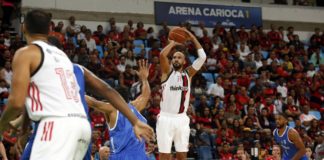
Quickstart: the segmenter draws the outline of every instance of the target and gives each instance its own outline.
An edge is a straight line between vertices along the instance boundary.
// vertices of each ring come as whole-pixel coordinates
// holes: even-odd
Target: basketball
[[[187,34],[183,28],[179,27],[176,27],[172,29],[169,33],[169,39],[172,40],[173,40],[179,43],[183,43],[187,40],[189,39],[189,35]]]

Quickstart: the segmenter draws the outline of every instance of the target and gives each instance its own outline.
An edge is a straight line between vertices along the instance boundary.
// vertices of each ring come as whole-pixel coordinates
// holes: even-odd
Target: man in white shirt
[[[284,100],[282,98],[281,93],[277,93],[276,98],[274,101],[275,108],[274,109],[274,114],[276,115],[281,113],[283,112],[282,108],[283,109]]]
[[[118,71],[122,73],[125,72],[126,66],[126,62],[125,64],[126,60],[126,58],[124,55],[120,56],[120,60],[119,58],[120,62],[117,66]],[[129,67],[131,67],[130,65]]]
[[[306,127],[310,126],[312,120],[317,118],[313,115],[308,113],[310,112],[309,111],[310,109],[308,105],[304,105],[303,108],[303,112],[300,116],[299,119],[300,119],[302,124]]]
[[[287,96],[288,90],[286,86],[284,84],[284,80],[281,78],[279,81],[279,85],[277,87],[277,91],[279,94],[280,92],[283,99],[284,97],[284,100]]]
[[[223,99],[224,97],[224,89],[221,85],[222,79],[223,78],[219,77],[216,79],[216,83],[211,85],[210,86],[208,89],[207,93],[208,95],[217,96]]]
[[[89,30],[87,30],[85,36],[86,34],[86,39],[85,39],[87,46],[87,47],[89,50],[91,52],[96,49],[96,44],[94,39],[92,38],[91,37],[91,31]]]
[[[257,70],[263,65],[261,59],[262,58],[260,53],[255,53],[254,56],[254,61],[256,64],[256,70]]]
[[[242,60],[245,60],[245,57],[251,52],[249,48],[246,44],[245,42],[241,42],[239,47],[238,52],[240,56],[241,61]]]

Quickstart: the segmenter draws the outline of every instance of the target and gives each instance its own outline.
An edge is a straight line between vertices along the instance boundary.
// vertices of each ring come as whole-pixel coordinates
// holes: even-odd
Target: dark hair
[[[47,35],[49,32],[49,27],[51,19],[49,13],[47,13],[41,10],[33,10],[29,12],[28,12],[26,16],[25,23],[26,28],[28,32],[28,33],[33,34],[43,34]]]
[[[282,112],[277,115],[284,117],[286,119],[288,119],[289,116],[284,112]]]
[[[130,101],[128,89],[129,88],[119,87],[117,88],[116,89],[116,90],[127,103],[128,103],[129,99]]]

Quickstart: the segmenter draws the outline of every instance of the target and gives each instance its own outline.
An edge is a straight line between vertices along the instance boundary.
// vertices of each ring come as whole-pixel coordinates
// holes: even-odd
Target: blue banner
[[[174,26],[178,25],[182,22],[188,22],[194,25],[198,25],[199,22],[204,22],[206,27],[214,27],[217,22],[220,22],[223,26],[227,27],[231,27],[233,26],[238,28],[243,24],[246,28],[250,28],[253,23],[257,26],[262,26],[262,14],[261,7],[251,7],[233,6],[215,5],[197,4],[185,3],[181,3],[159,2],[155,1],[154,4],[155,24],[160,24],[165,21],[170,25],[174,25]]]

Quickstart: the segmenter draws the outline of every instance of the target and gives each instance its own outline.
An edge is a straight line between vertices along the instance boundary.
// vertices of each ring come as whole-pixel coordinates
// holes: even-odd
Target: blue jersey
[[[275,129],[273,135],[274,133],[274,138],[277,144],[280,144],[282,151],[282,160],[288,160],[292,159],[295,154],[296,154],[298,150],[294,144],[289,140],[288,135],[289,130],[293,128],[286,126],[286,128],[282,136],[279,136],[278,131],[278,129]],[[307,160],[307,158],[305,154],[300,160]]]
[[[73,64],[74,73],[78,84],[80,88],[79,92],[84,109],[87,115],[89,122],[90,120],[89,109],[85,99],[85,84],[84,75],[84,71],[81,66],[80,66],[77,64]],[[91,160],[91,147],[92,149],[91,143],[90,143],[86,154],[83,160]]]
[[[145,153],[145,141],[143,140],[140,142],[136,137],[134,133],[132,124],[129,121],[123,114],[118,111],[117,112],[116,123],[114,127],[110,129],[110,144],[111,154],[109,158],[109,159],[114,160],[120,159],[125,160],[143,160],[147,159],[147,157]],[[128,106],[137,117],[141,121],[146,123],[147,122],[145,118],[140,114],[134,106],[129,103]]]
[[[88,118],[88,120],[90,120],[89,111],[89,109],[85,99],[85,87],[84,72],[82,68],[82,67],[77,64],[73,64],[74,73],[76,77],[77,82],[80,88],[79,92],[83,106]]]

